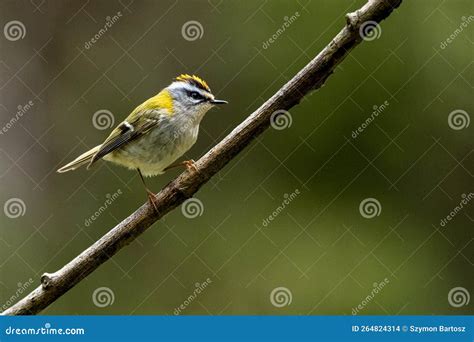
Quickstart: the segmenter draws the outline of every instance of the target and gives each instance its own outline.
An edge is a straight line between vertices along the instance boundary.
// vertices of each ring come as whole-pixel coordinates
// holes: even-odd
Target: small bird
[[[174,162],[193,146],[197,139],[200,123],[207,111],[214,106],[227,103],[227,101],[215,99],[207,83],[199,77],[194,75],[182,74],[174,79],[170,85],[134,109],[130,115],[114,129],[103,143],[82,154],[56,171],[62,173],[77,169],[81,166],[86,165],[88,170],[97,160],[103,159],[129,168],[137,170],[147,193],[151,204],[156,208],[154,201],[155,197],[154,193],[149,190],[144,181],[144,176],[153,176],[161,174],[172,167],[183,166],[190,170],[196,170],[192,159],[176,163]]]

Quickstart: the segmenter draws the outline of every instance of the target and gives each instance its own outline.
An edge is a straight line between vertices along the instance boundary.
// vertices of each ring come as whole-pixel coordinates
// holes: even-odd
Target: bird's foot
[[[191,160],[187,160],[182,162],[182,164],[186,169],[187,171],[192,172],[198,172],[198,170],[196,166],[195,162],[192,158]]]

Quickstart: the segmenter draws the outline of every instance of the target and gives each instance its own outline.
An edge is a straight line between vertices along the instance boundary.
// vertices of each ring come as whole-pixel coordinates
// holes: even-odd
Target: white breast
[[[139,168],[144,176],[152,176],[163,173],[163,170],[179,158],[193,146],[197,139],[199,130],[199,123],[196,123],[191,120],[182,120],[172,117],[161,120],[159,125],[143,136],[127,144],[122,148],[104,157],[105,159],[132,169]]]

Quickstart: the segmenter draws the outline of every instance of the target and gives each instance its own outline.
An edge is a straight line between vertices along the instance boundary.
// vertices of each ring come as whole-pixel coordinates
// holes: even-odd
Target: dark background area
[[[183,304],[181,314],[350,314],[360,304],[359,314],[472,314],[472,303],[466,299],[473,289],[473,236],[474,208],[471,200],[444,225],[441,221],[473,192],[474,153],[472,113],[473,73],[473,3],[469,0],[405,1],[378,29],[379,38],[365,42],[353,51],[319,91],[315,92],[290,111],[291,126],[281,130],[269,129],[196,194],[202,209],[194,219],[176,209],[43,312],[47,314],[172,314]],[[96,129],[92,115],[104,109],[117,125],[134,107],[155,94],[180,73],[196,73],[206,80],[215,94],[231,103],[224,108],[210,111],[202,123],[199,140],[184,158],[198,159],[292,77],[336,35],[345,23],[344,14],[360,7],[365,1],[123,1],[0,1],[1,27],[14,20],[20,21],[20,40],[0,34],[0,125],[4,128],[0,138],[0,203],[4,209],[0,216],[0,304],[3,310],[39,284],[40,274],[57,270],[108,231],[146,200],[137,174],[103,161],[89,171],[83,169],[65,174],[54,173],[58,167],[105,139],[111,129]],[[175,170],[147,181],[156,192],[181,171]],[[365,199],[374,199],[378,214],[371,218],[358,208]],[[353,134],[384,102],[388,104],[355,139]],[[190,21],[197,21],[198,39],[184,35],[181,29]],[[115,193],[114,200],[90,225],[86,221]],[[282,286],[282,306],[272,304],[272,291]],[[99,34],[109,17],[119,16],[106,32]],[[283,210],[278,210],[286,197],[299,192]],[[33,105],[21,117],[15,113],[32,100]],[[262,222],[277,210],[278,214],[267,225]],[[100,38],[86,49],[87,43],[98,33]],[[196,288],[206,282],[208,286],[197,295]],[[295,16],[283,33],[276,32]],[[96,296],[104,290],[104,305]],[[274,35],[273,43],[263,46]]]

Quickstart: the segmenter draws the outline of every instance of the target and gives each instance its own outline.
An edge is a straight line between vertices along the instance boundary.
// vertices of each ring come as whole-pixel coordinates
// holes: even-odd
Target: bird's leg
[[[174,163],[165,168],[163,171],[166,171],[172,168],[179,167],[184,167],[189,171],[197,172],[198,171],[196,165],[195,166],[195,161],[191,159],[192,160],[187,160],[180,162]]]
[[[148,200],[152,205],[157,213],[158,213],[158,210],[155,203],[156,197],[156,195],[151,191],[150,191],[146,185],[144,178],[139,168],[137,168],[138,173],[146,191],[147,192]]]

